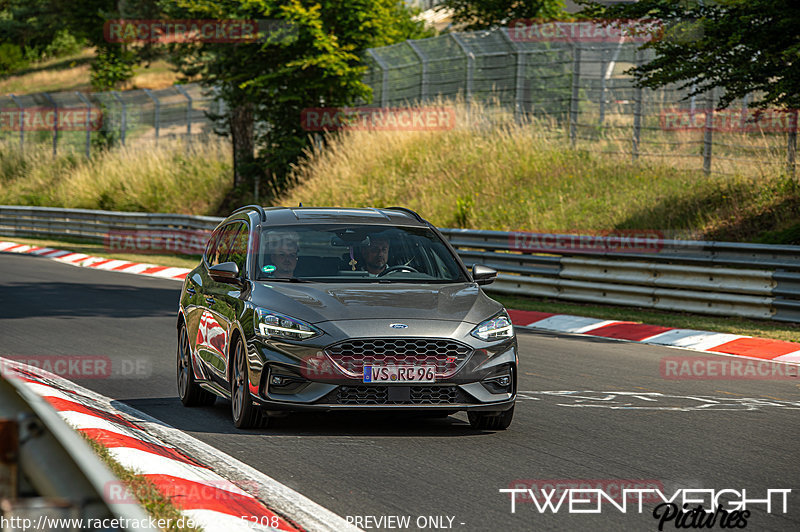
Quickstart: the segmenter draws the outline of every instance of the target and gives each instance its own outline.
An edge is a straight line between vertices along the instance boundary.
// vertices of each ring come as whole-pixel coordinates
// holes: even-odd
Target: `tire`
[[[496,413],[486,412],[468,412],[468,419],[470,424],[473,429],[482,430],[504,430],[508,428],[512,422],[514,411],[514,405],[506,411]]]
[[[250,394],[248,372],[245,348],[241,338],[237,338],[236,344],[233,351],[233,364],[231,379],[231,402],[233,422],[237,428],[246,429],[266,426],[268,419],[257,407],[253,406]]]
[[[179,396],[183,405],[188,407],[201,406],[209,406],[213,405],[216,399],[216,395],[201,388],[195,380],[192,365],[189,340],[185,324],[182,324],[179,332],[177,356],[177,384]]]

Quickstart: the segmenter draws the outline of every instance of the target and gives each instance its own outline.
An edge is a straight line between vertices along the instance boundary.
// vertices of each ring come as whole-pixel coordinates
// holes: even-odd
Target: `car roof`
[[[428,225],[421,217],[412,211],[402,208],[386,208],[382,209],[370,208],[303,207],[290,208],[283,207],[271,207],[263,209],[265,216],[264,225],[330,224],[362,224],[394,226],[398,225],[427,227]],[[252,207],[255,211],[258,207]]]

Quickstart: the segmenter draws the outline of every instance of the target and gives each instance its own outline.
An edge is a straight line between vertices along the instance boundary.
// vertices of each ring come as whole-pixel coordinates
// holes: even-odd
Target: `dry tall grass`
[[[230,163],[230,147],[228,143],[213,139],[202,143],[196,140],[188,146],[181,141],[164,142],[157,147],[122,148],[96,153],[90,161],[80,153],[69,153],[53,158],[49,148],[44,146],[21,153],[13,147],[0,151],[0,204],[38,205],[109,210],[208,214],[215,213],[221,201],[232,185],[232,173]]]
[[[314,148],[292,174],[296,186],[280,199],[283,204],[354,206],[380,206],[403,205],[416,209],[438,226],[507,230],[520,229],[550,231],[580,232],[627,228],[660,230],[673,237],[752,239],[766,231],[786,229],[799,222],[800,189],[797,182],[778,173],[755,176],[707,176],[698,171],[683,171],[668,161],[641,160],[633,163],[627,156],[597,154],[580,148],[572,150],[565,138],[554,137],[548,124],[537,122],[517,124],[511,116],[474,105],[470,108],[457,103],[458,127],[448,131],[350,131],[328,136],[326,146]]]

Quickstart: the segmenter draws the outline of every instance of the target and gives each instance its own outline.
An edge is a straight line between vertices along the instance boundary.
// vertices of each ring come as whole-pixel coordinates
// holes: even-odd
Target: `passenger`
[[[296,232],[290,231],[273,231],[265,234],[266,254],[266,260],[261,271],[271,277],[278,278],[290,278],[294,276],[294,272],[297,265],[299,248],[299,236]]]
[[[361,254],[363,258],[364,268],[372,276],[376,276],[384,272],[387,268],[388,255],[390,246],[388,236],[378,234],[370,236],[370,244],[361,247]]]

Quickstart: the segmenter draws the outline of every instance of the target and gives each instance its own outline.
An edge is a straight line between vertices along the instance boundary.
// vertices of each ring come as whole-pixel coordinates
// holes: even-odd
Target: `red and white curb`
[[[0,371],[4,377],[22,380],[27,387],[45,399],[69,425],[106,447],[113,458],[124,467],[147,478],[185,515],[207,531],[251,531],[255,530],[314,531],[358,530],[340,517],[279,483],[192,437],[126,405],[121,404],[41,369],[0,358]],[[138,504],[120,485],[109,486],[104,495],[123,503]],[[285,518],[266,506],[260,499],[277,501]],[[237,480],[238,485],[205,464],[216,462],[222,472]]]
[[[599,319],[569,315],[530,311],[508,310],[509,314],[515,327],[519,327],[592,336],[627,341],[681,348],[697,351],[751,358],[794,364],[800,363],[800,343],[758,338],[740,335],[650,325],[632,322]]]
[[[122,260],[111,259],[58,249],[28,245],[7,241],[0,241],[0,251],[34,255],[48,258],[72,265],[103,270],[137,274],[169,279],[183,280],[190,269],[185,268],[160,266],[146,263],[139,263]]]

